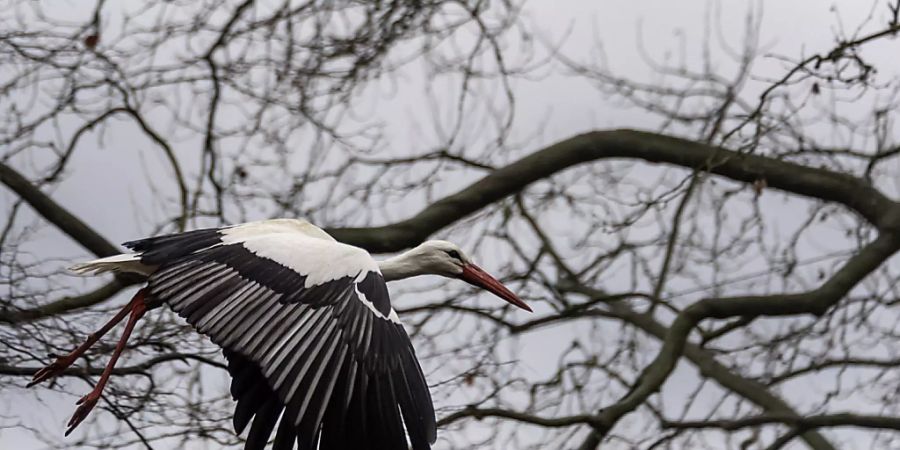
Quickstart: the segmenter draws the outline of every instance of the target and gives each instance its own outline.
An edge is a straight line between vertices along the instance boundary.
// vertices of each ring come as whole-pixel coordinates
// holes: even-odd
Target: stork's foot
[[[69,367],[73,364],[75,359],[70,357],[71,356],[57,357],[56,360],[38,371],[34,374],[32,380],[28,383],[27,387],[31,387],[42,382],[55,377],[61,374]]]
[[[66,433],[65,431],[65,436],[67,436],[85,419],[96,405],[100,397],[100,392],[95,389],[88,394],[79,399],[76,403],[78,407],[68,423]]]

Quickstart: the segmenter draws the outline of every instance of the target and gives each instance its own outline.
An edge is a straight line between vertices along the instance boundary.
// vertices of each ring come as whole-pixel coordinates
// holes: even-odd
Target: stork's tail
[[[146,275],[150,275],[156,268],[156,266],[145,265],[141,261],[141,254],[137,253],[129,253],[116,255],[82,263],[76,264],[68,268],[69,271],[79,275],[95,275],[110,272],[131,272]]]

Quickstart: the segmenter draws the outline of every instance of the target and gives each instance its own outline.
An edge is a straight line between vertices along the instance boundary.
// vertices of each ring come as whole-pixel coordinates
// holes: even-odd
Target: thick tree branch
[[[772,424],[783,424],[803,429],[808,429],[826,427],[840,427],[847,426],[867,428],[900,430],[900,417],[861,415],[850,413],[835,413],[831,414],[801,417],[793,415],[775,414],[764,414],[756,416],[733,420],[686,421],[678,422],[663,421],[663,427],[668,428],[688,429],[695,428],[718,428],[731,431],[743,428]]]
[[[138,277],[123,276],[120,278],[116,278],[92,291],[76,296],[67,296],[43,305],[32,308],[19,310],[0,310],[0,321],[12,324],[17,323],[37,320],[92,306],[107,300],[129,286],[138,283]]]
[[[0,181],[24,200],[39,214],[85,248],[97,256],[102,257],[120,253],[118,247],[109,242],[90,227],[53,200],[15,170],[0,161]]]
[[[737,181],[750,182],[764,178],[770,187],[809,197],[842,204],[855,211],[882,230],[900,231],[900,206],[863,180],[849,175],[757,155],[743,154],[718,147],[678,138],[634,130],[612,130],[586,133],[554,144],[495,171],[461,191],[433,203],[412,218],[386,226],[366,228],[335,228],[327,230],[337,239],[376,252],[394,252],[413,246],[445,227],[509,195],[519,192],[530,184],[577,165],[602,159],[625,158],[672,164],[690,169],[699,168]]]
[[[623,416],[633,411],[661,387],[671,373],[684,351],[689,334],[700,321],[707,318],[726,318],[745,315],[774,316],[805,314],[822,314],[847,294],[850,289],[900,249],[900,237],[884,233],[847,261],[844,266],[819,288],[801,294],[791,294],[710,299],[698,301],[680,313],[669,329],[657,357],[645,368],[633,389],[618,402],[602,410],[600,417],[604,425],[602,431],[594,431],[581,448],[595,448],[604,434],[610,430]]]

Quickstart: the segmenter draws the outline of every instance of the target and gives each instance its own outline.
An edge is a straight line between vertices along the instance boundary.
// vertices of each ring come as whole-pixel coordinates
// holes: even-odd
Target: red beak
[[[527,311],[532,312],[531,308],[512,292],[496,279],[475,264],[469,263],[463,264],[463,271],[460,278],[468,283],[488,291],[514,305]]]

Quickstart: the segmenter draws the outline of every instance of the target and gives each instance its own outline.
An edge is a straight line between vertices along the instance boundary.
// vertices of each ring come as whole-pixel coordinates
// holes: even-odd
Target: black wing
[[[296,440],[299,449],[408,449],[406,433],[414,450],[427,450],[435,440],[436,428],[433,407],[427,385],[408,336],[391,308],[384,280],[377,271],[363,270],[321,282],[322,274],[300,272],[295,261],[279,261],[277,255],[292,255],[281,259],[301,258],[305,250],[323,256],[331,245],[344,263],[358,257],[351,252],[363,252],[368,260],[360,267],[372,265],[371,257],[360,249],[295,233],[280,233],[250,238],[254,245],[222,239],[222,230],[199,230],[192,233],[129,243],[131,247],[146,256],[146,263],[160,266],[148,281],[150,297],[168,304],[173,310],[224,349],[232,379],[231,392],[237,403],[233,423],[239,434],[252,422],[245,449],[263,449],[277,423],[274,449],[292,449]],[[328,261],[319,261],[312,270],[328,270],[339,273]]]

